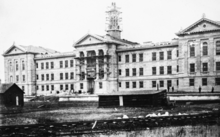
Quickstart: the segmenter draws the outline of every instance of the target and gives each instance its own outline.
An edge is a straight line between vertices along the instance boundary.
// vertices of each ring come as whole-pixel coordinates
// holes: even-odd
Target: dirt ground
[[[123,117],[123,115],[127,115],[129,118],[138,117],[145,117],[146,115],[154,113],[158,115],[158,113],[163,114],[166,112],[173,115],[177,115],[179,113],[186,113],[188,114],[199,113],[215,111],[220,109],[220,103],[204,104],[191,104],[177,105],[173,107],[155,107],[133,108],[129,107],[109,108],[98,108],[98,102],[57,102],[53,103],[45,102],[27,102],[22,109],[8,109],[4,108],[0,109],[0,126],[9,125],[18,125],[33,124],[37,124],[53,122],[69,122],[95,120],[118,119]]]

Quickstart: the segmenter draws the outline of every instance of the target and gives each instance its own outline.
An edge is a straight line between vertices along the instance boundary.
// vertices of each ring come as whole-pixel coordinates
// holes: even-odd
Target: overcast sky
[[[89,33],[101,35],[105,35],[105,20],[107,7],[111,5],[112,2],[116,2],[116,5],[121,8],[122,14],[121,13],[123,27],[122,38],[141,43],[148,41],[158,42],[161,41],[168,41],[174,38],[176,33],[182,28],[183,29],[194,23],[202,17],[203,13],[205,13],[206,17],[212,20],[220,20],[220,0],[116,0],[40,0],[0,0],[0,52],[1,54],[9,48],[15,41],[15,45],[26,45],[41,46],[64,52],[73,50],[72,44],[86,34]],[[3,57],[0,55],[0,79],[4,80],[4,66]]]

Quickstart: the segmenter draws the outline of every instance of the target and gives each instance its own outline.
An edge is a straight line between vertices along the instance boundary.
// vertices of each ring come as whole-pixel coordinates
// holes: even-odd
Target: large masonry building
[[[46,95],[53,94],[68,95],[77,92],[94,94],[101,93],[121,92],[132,91],[143,91],[167,89],[167,90],[177,92],[181,91],[190,92],[198,91],[200,86],[203,92],[211,92],[212,87],[216,91],[220,91],[220,22],[211,20],[206,18],[202,18],[185,29],[175,34],[179,37],[170,41],[158,43],[149,42],[142,44],[126,40],[121,38],[120,12],[114,3],[112,3],[111,9],[107,11],[108,15],[107,20],[107,34],[103,36],[91,34],[87,34],[80,39],[73,45],[75,50],[68,53],[61,53],[57,51],[41,47],[12,45],[3,55],[5,60],[5,83],[13,82],[20,86],[24,91],[26,95]]]

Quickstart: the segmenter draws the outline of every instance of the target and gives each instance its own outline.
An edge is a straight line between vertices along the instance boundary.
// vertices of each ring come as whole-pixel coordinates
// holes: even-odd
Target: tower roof
[[[107,27],[106,25],[106,30],[108,33],[110,35],[117,38],[120,38],[120,32],[122,31],[120,21],[121,23],[122,18],[120,16],[121,12],[119,10],[120,8],[115,6],[117,5],[115,3],[111,3],[113,4],[109,7],[108,6],[108,10],[106,11],[107,15],[106,20]]]

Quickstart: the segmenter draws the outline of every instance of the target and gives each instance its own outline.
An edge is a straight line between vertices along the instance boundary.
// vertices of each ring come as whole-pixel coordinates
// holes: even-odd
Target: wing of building
[[[159,90],[166,89],[169,91],[197,92],[201,86],[202,92],[211,92],[212,89],[220,91],[220,22],[211,20],[206,18],[202,18],[185,29],[175,34],[179,37],[170,41],[157,43],[149,42],[141,44],[127,40],[121,38],[121,29],[120,20],[121,22],[119,7],[118,9],[114,2],[108,11],[106,35],[87,34],[73,44],[75,50],[68,53],[62,53],[41,47],[29,46],[22,46],[14,45],[7,50],[3,55],[5,59],[5,83],[15,82],[24,90],[26,95],[53,94],[70,94],[74,92],[78,92],[94,94],[119,92],[142,91]]]

